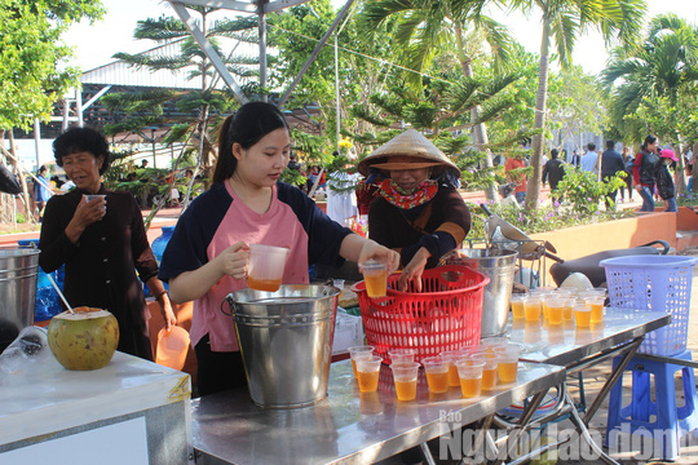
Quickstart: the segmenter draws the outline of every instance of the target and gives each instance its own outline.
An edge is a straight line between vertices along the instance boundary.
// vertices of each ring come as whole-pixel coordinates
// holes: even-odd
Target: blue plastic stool
[[[694,372],[692,368],[633,357],[625,369],[632,370],[632,396],[630,404],[622,407],[622,376],[612,388],[609,401],[606,441],[610,447],[615,447],[618,433],[613,430],[634,433],[641,430],[646,433],[659,433],[660,441],[655,441],[656,446],[661,444],[661,457],[656,449],[654,455],[664,460],[675,460],[680,456],[679,443],[682,436],[698,427],[697,399]],[[677,408],[674,376],[677,371],[682,371],[682,380],[685,403],[683,407]],[[673,359],[692,360],[691,352],[686,350],[672,357]],[[652,401],[650,375],[654,376],[656,402]],[[621,359],[617,357],[613,361],[614,369]],[[630,427],[621,428],[623,423],[629,423]],[[655,421],[650,421],[651,416],[655,416]]]

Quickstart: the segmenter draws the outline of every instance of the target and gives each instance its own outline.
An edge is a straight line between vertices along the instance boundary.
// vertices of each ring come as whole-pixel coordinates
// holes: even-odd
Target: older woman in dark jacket
[[[146,321],[146,305],[142,285],[137,282],[136,269],[141,281],[146,283],[158,300],[168,329],[177,322],[164,286],[157,278],[158,265],[148,243],[140,210],[133,196],[128,192],[107,190],[101,183],[101,176],[107,170],[109,163],[108,143],[102,135],[89,128],[71,128],[59,136],[53,143],[56,163],[63,168],[69,178],[77,187],[64,195],[52,197],[47,204],[41,231],[39,264],[44,271],[51,272],[65,264],[64,294],[71,305],[103,308],[114,314],[119,323],[120,337],[118,350],[150,360],[153,358]]]
[[[409,129],[391,140],[362,160],[358,168],[361,173],[374,179],[379,191],[369,208],[369,237],[378,243],[400,252],[403,269],[399,283],[400,289],[407,289],[409,282],[413,282],[418,289],[421,284],[421,276],[424,269],[435,267],[444,254],[460,246],[470,229],[470,212],[456,188],[460,177],[460,170],[433,144],[414,129]]]

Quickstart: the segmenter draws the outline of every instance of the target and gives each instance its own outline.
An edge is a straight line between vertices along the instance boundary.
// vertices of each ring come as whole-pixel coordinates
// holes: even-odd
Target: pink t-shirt
[[[225,186],[233,201],[215,233],[206,251],[209,260],[214,258],[229,246],[239,241],[285,247],[290,249],[282,280],[283,284],[308,284],[308,236],[290,206],[278,200],[275,185],[270,207],[266,213],[259,214],[252,210],[240,200],[231,188],[227,181]],[[192,327],[190,333],[193,346],[206,334],[209,334],[212,351],[235,351],[239,350],[235,329],[230,316],[226,315],[220,310],[221,304],[229,293],[248,287],[246,280],[238,280],[227,274],[203,296],[194,301]],[[227,313],[230,309],[228,303],[224,303],[223,308]]]

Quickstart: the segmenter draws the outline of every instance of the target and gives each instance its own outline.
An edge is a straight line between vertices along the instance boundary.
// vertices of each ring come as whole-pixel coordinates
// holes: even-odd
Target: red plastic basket
[[[375,347],[375,352],[384,359],[384,363],[391,363],[387,352],[394,348],[412,348],[416,350],[415,360],[420,361],[426,357],[436,355],[445,350],[455,350],[465,346],[478,344],[481,331],[481,319],[484,289],[491,279],[485,275],[466,267],[455,265],[446,265],[424,271],[422,277],[422,292],[401,292],[396,289],[400,273],[388,276],[388,289],[386,297],[376,299],[368,297],[364,281],[359,281],[350,288],[357,294],[368,343]]]

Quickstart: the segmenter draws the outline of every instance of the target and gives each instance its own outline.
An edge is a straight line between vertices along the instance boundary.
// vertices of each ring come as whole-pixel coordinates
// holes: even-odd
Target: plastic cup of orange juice
[[[503,384],[508,384],[516,381],[518,369],[518,362],[520,351],[520,347],[513,345],[509,345],[505,347],[497,348],[495,351],[499,357],[497,370],[500,383]]]
[[[524,300],[524,306],[525,318],[526,322],[539,322],[541,318],[542,312],[542,304],[540,295],[531,295]]]
[[[441,357],[430,357],[423,359],[421,363],[424,366],[428,385],[430,392],[436,394],[447,392],[449,387],[448,383],[449,361]]]
[[[558,325],[562,324],[563,320],[564,312],[565,300],[555,296],[549,295],[545,297],[545,304],[548,309],[548,321],[550,325]]]
[[[356,360],[356,364],[358,377],[358,381],[360,392],[372,392],[377,390],[378,386],[379,376],[381,364],[383,359],[377,356],[369,356],[365,357],[360,357]]]
[[[603,310],[605,299],[605,297],[600,295],[593,296],[584,298],[586,304],[591,307],[590,322],[593,323],[599,323],[603,322]]]
[[[410,348],[395,348],[388,351],[389,356],[392,364],[414,362],[414,358],[417,350]]]
[[[585,303],[577,303],[574,308],[575,318],[577,328],[587,328],[590,326],[591,318],[591,306]]]
[[[524,294],[513,294],[510,299],[511,308],[512,312],[512,316],[514,320],[522,320],[525,318],[524,305],[524,299],[528,296]]]
[[[372,356],[375,349],[375,347],[371,346],[354,346],[347,348],[351,359],[354,376],[358,380],[358,375],[357,371],[356,362],[357,359],[363,357],[368,357]]]
[[[410,401],[416,398],[419,363],[415,362],[399,362],[391,364],[391,368],[393,375],[397,397],[399,401]]]
[[[482,391],[483,373],[483,369],[485,365],[485,360],[481,357],[469,357],[471,358],[460,359],[456,364],[459,376],[459,382],[463,397],[468,398],[476,397],[480,395]]]
[[[274,292],[280,288],[286,261],[289,252],[288,248],[257,244],[250,244],[249,268],[247,280],[249,287],[256,290]]]
[[[457,350],[449,350],[440,352],[439,356],[449,362],[449,366],[448,383],[449,387],[456,387],[460,386],[460,382],[457,368],[456,364],[464,355],[463,351]]]
[[[361,267],[361,269],[365,283],[367,295],[372,298],[376,298],[385,297],[387,293],[387,278],[388,274],[386,264],[373,260],[367,260]]]

